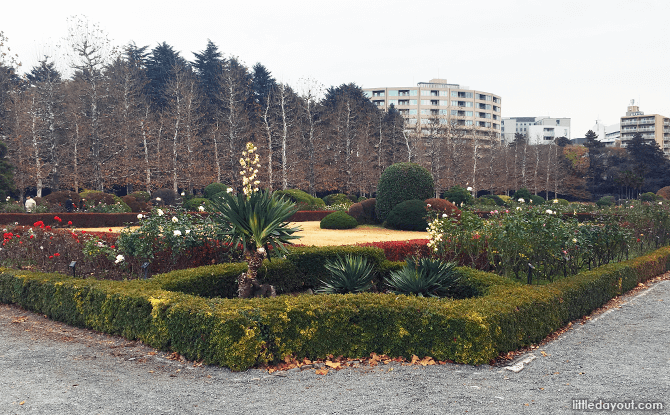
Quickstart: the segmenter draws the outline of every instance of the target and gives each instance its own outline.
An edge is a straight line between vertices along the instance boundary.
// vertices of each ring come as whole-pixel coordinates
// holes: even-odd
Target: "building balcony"
[[[638,121],[636,120],[623,120],[625,121],[621,121],[621,125],[637,125],[638,123]]]
[[[656,128],[652,126],[648,126],[646,127],[639,127],[639,131],[654,131],[655,129]]]

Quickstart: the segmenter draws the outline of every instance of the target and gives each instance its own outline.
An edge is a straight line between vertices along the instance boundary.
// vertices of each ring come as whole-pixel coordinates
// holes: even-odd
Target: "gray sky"
[[[99,23],[116,45],[123,45],[132,40],[139,46],[148,45],[152,48],[164,40],[189,60],[211,39],[226,56],[234,55],[250,66],[260,61],[279,80],[295,86],[301,78],[312,78],[327,87],[352,82],[364,87],[409,86],[436,77],[502,96],[502,116],[551,116],[572,118],[573,137],[582,136],[600,118],[604,124],[618,123],[631,99],[638,101],[642,111],[670,116],[670,30],[667,22],[670,15],[670,2],[661,0],[499,1],[394,1],[341,0],[335,1],[173,1],[119,0],[112,2],[62,0],[52,1],[37,0],[26,3],[11,1],[1,7],[0,28],[9,39],[9,45],[28,70],[36,63],[39,56],[66,35],[68,16],[85,15],[91,23]]]

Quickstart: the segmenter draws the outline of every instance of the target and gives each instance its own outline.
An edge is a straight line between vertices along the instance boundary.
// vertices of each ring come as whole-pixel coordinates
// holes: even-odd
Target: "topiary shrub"
[[[611,206],[615,205],[615,200],[613,196],[603,196],[595,203],[600,207],[604,207]]]
[[[221,192],[226,192],[229,187],[229,186],[226,185],[221,183],[216,182],[208,185],[204,188],[204,198],[206,198],[212,200],[213,196]]]
[[[335,205],[348,205],[352,204],[352,202],[347,195],[340,193],[336,193],[338,194],[331,194],[324,197],[323,199],[326,205],[332,206]]]
[[[127,204],[130,208],[132,212],[145,212],[149,210],[148,204],[142,200],[137,200],[134,196],[130,195],[126,195],[121,198],[123,202]]]
[[[81,197],[78,193],[71,191],[56,191],[58,192],[53,192],[46,196],[42,198],[42,203],[48,205],[51,212],[62,212],[66,211],[66,203],[68,199],[71,199],[76,209],[79,205]]]
[[[667,200],[669,200],[670,198],[670,186],[666,186],[658,190],[656,194],[661,197]]]
[[[358,202],[360,203],[361,202],[368,199],[366,198],[368,197],[362,196],[360,196],[357,201]]]
[[[442,215],[446,214],[448,218],[451,217],[460,218],[461,212],[456,205],[446,200],[442,199],[435,198],[425,199],[426,209],[429,215],[432,213],[432,216],[443,217]]]
[[[495,205],[499,206],[503,206],[505,205],[505,201],[498,195],[488,194],[490,195],[484,195],[479,198],[480,199],[484,198],[485,199],[489,199],[494,201]]]
[[[358,222],[354,218],[343,211],[338,211],[330,214],[322,219],[320,223],[320,229],[352,229],[358,227]]]
[[[513,196],[512,197],[513,201],[518,201],[519,199],[523,199],[525,203],[529,203],[531,199],[531,194],[528,189],[524,188],[520,188],[522,189],[517,190]]]
[[[357,203],[358,201],[358,197],[354,195],[347,195],[347,196],[352,203]]]
[[[558,199],[554,199],[552,200],[552,204],[557,204],[561,206],[567,206],[571,203],[569,201],[565,199],[560,199],[560,198]]]
[[[325,207],[325,203],[321,199],[313,197],[306,192],[302,190],[298,189],[288,189],[284,190],[278,190],[273,193],[279,196],[283,196],[294,202],[299,210],[317,210]]]
[[[183,208],[187,211],[192,212],[196,212],[200,211],[200,207],[202,205],[206,212],[211,212],[215,211],[212,203],[209,199],[203,198],[193,198],[183,203]]]
[[[173,206],[177,204],[176,203],[178,197],[176,192],[172,189],[163,188],[165,189],[159,189],[152,193],[153,200],[158,202],[157,205]]]
[[[147,203],[150,201],[151,197],[150,193],[145,191],[135,191],[128,195],[134,197],[137,201]]]
[[[490,207],[497,206],[494,200],[489,198],[480,197],[480,198],[475,199],[475,205],[478,205],[482,207]]]
[[[545,201],[546,200],[542,197],[538,195],[531,195],[530,197],[530,201],[535,205],[539,205],[544,203]]]
[[[356,203],[350,206],[349,211],[349,215],[355,218],[359,224],[372,224],[377,223],[375,211],[375,205],[376,199],[372,198],[373,199],[366,199],[361,202]]]
[[[499,198],[502,199],[505,205],[509,205],[512,201],[512,198],[510,196],[504,195],[498,195]]]
[[[405,201],[417,199],[421,201],[433,197],[434,193],[434,182],[432,176],[428,170],[418,164],[412,163],[397,163],[386,168],[380,177],[377,188],[376,209],[376,214],[379,221],[385,221],[394,207],[400,203]]]
[[[655,193],[651,192],[647,192],[640,195],[639,199],[644,202],[653,202],[657,200],[657,197]]]
[[[443,194],[443,198],[449,201],[458,206],[467,205],[473,205],[474,199],[470,191],[462,187],[455,185],[457,186],[453,186]]]
[[[385,227],[398,230],[425,231],[428,227],[426,219],[427,214],[426,207],[426,201],[416,199],[402,202],[396,205],[389,214],[384,224]]]

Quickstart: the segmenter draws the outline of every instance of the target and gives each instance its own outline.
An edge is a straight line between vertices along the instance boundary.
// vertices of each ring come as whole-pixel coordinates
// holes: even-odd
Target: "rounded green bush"
[[[478,205],[487,207],[492,206],[496,206],[496,203],[494,199],[483,197],[481,197],[476,199],[476,204]]]
[[[615,200],[613,196],[603,196],[595,203],[600,207],[612,206],[615,204]]]
[[[378,182],[376,200],[376,208],[377,218],[381,221],[385,221],[392,210],[395,206],[402,202],[415,199],[421,201],[434,197],[434,182],[431,173],[426,169],[418,164],[405,162],[391,165],[383,172]]]
[[[204,198],[212,200],[212,197],[216,194],[222,192],[226,192],[229,187],[229,186],[226,185],[221,183],[216,182],[208,185],[204,188]]]
[[[498,195],[491,194],[487,195],[484,195],[479,198],[480,199],[484,198],[485,199],[489,199],[494,201],[495,205],[499,206],[503,206],[505,205],[505,201]]]
[[[416,199],[402,202],[396,205],[389,214],[385,222],[384,223],[385,227],[398,230],[425,231],[428,226],[426,219],[427,213],[426,209],[427,205],[425,201]]]
[[[212,203],[209,199],[205,198],[193,198],[183,203],[184,210],[191,212],[198,212],[200,206],[203,206],[206,212],[211,212],[215,210]]]
[[[456,185],[457,186],[452,186],[449,190],[445,191],[443,195],[443,199],[447,200],[457,206],[468,205],[473,205],[474,199],[470,191],[460,186]]]
[[[517,190],[513,196],[512,197],[513,201],[517,201],[521,198],[524,199],[525,203],[529,203],[531,199],[531,194],[529,190],[525,188],[520,188],[522,189]]]
[[[560,199],[561,198],[557,199],[553,199],[552,201],[552,205],[554,203],[559,205],[562,206],[567,206],[571,203],[569,201],[565,199]]]
[[[342,193],[339,193],[335,194],[330,194],[324,197],[323,199],[326,205],[332,206],[333,205],[348,205],[353,204],[353,203],[348,196]]]
[[[656,196],[656,194],[652,192],[647,192],[640,195],[639,199],[644,202],[653,202],[661,198]]]
[[[542,197],[538,195],[532,195],[531,194],[530,199],[534,205],[539,205],[544,203],[545,201],[546,200]]]
[[[323,218],[320,223],[320,228],[325,229],[352,229],[358,227],[358,222],[354,218],[343,211],[338,211],[330,214]]]
[[[320,198],[313,197],[306,192],[302,190],[298,189],[288,189],[284,190],[278,190],[273,193],[278,196],[283,196],[297,204],[298,210],[313,210],[325,207],[325,203]]]

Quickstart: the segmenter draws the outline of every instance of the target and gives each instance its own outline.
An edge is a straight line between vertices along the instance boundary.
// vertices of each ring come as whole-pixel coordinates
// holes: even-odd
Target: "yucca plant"
[[[458,279],[459,277],[455,270],[456,264],[452,262],[447,263],[429,258],[422,258],[418,259],[411,257],[406,259],[406,265],[401,270],[392,272],[391,273],[387,282],[392,291],[397,294],[402,294],[432,297],[443,297],[447,295],[450,288]]]
[[[327,260],[324,267],[331,273],[331,277],[324,281],[320,281],[325,285],[317,291],[318,293],[335,294],[356,293],[366,291],[372,286],[371,276],[373,272],[373,264],[369,263],[367,258],[361,256],[345,255],[343,258],[339,256],[333,261]]]
[[[220,215],[213,215],[213,219],[230,226],[229,231],[225,232],[234,246],[242,245],[245,259],[248,265],[248,271],[238,279],[238,292],[240,297],[246,298],[250,297],[255,287],[259,286],[256,280],[257,272],[270,247],[283,253],[287,252],[283,244],[290,244],[292,240],[301,238],[293,234],[301,228],[289,226],[288,220],[296,211],[295,204],[281,197],[275,197],[270,191],[254,191],[249,194],[240,193],[236,195],[222,192],[216,195],[211,202]]]

